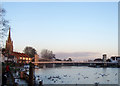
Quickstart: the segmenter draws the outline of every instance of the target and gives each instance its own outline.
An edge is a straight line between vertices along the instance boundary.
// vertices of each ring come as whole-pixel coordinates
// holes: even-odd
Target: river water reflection
[[[44,81],[42,82],[45,84],[93,84],[97,82],[101,84],[118,84],[118,68],[98,68],[86,67],[70,66],[63,66],[63,67],[47,68],[45,68],[35,69],[35,72],[36,78],[39,78]]]

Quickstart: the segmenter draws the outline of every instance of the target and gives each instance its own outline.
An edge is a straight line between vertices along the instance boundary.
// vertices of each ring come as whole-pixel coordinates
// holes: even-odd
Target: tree
[[[49,50],[45,49],[44,48],[41,52],[41,57],[47,59],[54,59],[55,58],[55,54],[53,54],[53,52]]]
[[[67,61],[72,61],[71,57],[70,59],[69,57]]]
[[[32,47],[27,47],[29,46],[25,47],[25,49],[23,51],[24,53],[28,55],[28,56],[32,58],[33,56],[34,58],[35,54],[37,54],[36,50]]]
[[[63,61],[67,61],[65,58]]]
[[[5,57],[6,51],[6,49],[4,48],[2,48],[2,53]]]
[[[109,59],[105,60],[108,62],[111,62],[111,60]]]
[[[9,21],[4,18],[5,14],[6,14],[6,10],[0,7],[0,44],[1,46],[0,47],[2,47],[4,43],[5,39],[4,41],[4,38],[6,35],[10,26],[8,25]]]

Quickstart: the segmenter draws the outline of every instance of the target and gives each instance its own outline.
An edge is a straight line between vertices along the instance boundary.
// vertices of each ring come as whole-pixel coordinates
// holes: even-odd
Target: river
[[[97,82],[97,83],[102,84],[118,84],[118,69],[120,68],[97,68],[82,66],[64,66],[62,67],[46,68],[35,69],[35,74],[37,80],[39,78],[44,81],[42,82],[45,84],[93,84]]]

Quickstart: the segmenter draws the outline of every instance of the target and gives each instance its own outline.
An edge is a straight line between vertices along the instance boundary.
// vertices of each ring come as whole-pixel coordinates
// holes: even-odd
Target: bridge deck
[[[56,63],[73,63],[71,64],[75,63],[79,63],[84,64],[85,63],[86,64],[90,64],[94,63],[95,64],[99,64],[97,63],[103,64],[104,62],[80,62],[68,61],[43,61],[41,62],[31,62],[34,64],[43,64]],[[105,62],[107,64],[117,64],[115,63],[109,62]]]

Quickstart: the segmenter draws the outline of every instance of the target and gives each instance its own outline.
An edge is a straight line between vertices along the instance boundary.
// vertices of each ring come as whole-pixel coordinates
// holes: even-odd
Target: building
[[[120,56],[113,56],[110,58],[111,62],[116,63],[118,63],[120,60]]]
[[[17,63],[28,63],[32,61],[32,58],[27,55],[27,54],[16,52],[13,51],[13,42],[11,38],[11,31],[9,27],[9,31],[8,38],[6,41],[6,44],[4,57],[7,57],[8,62],[9,61],[13,61]]]
[[[28,63],[32,61],[32,58],[31,58],[27,55],[23,53],[15,52],[14,51],[11,55],[15,57],[14,60],[16,63]]]

